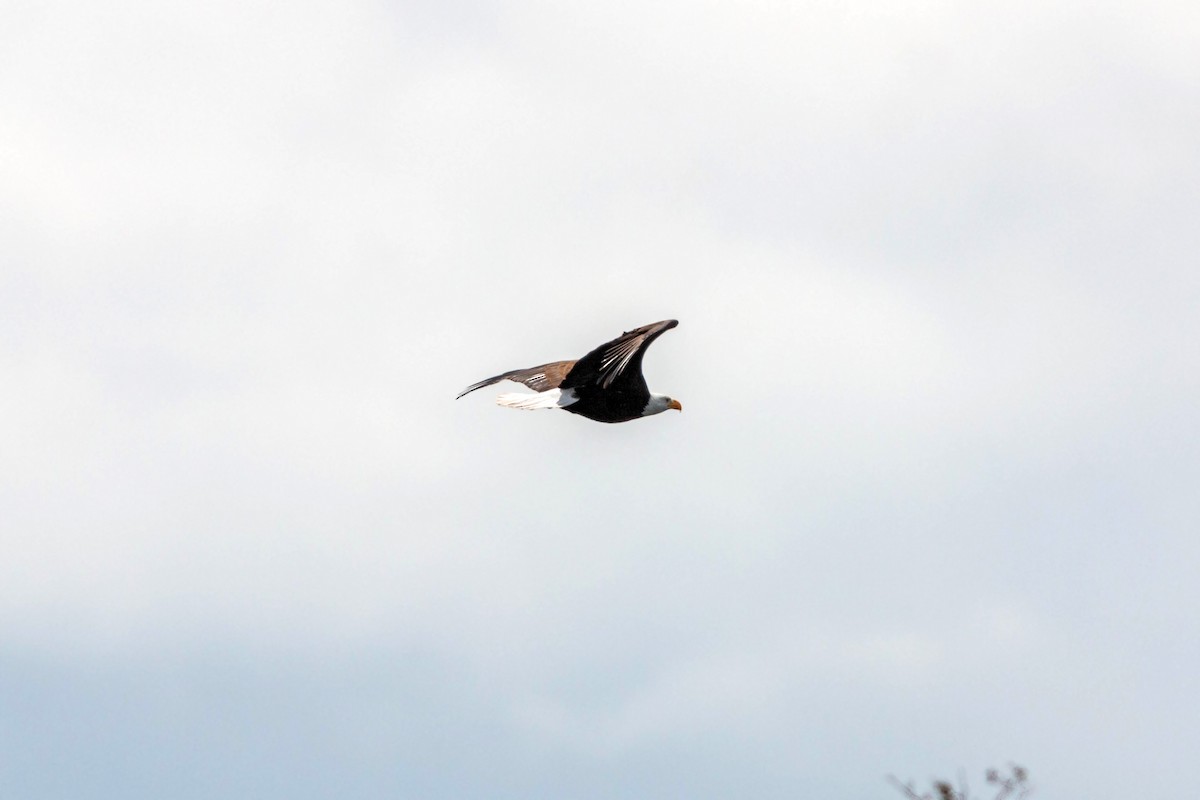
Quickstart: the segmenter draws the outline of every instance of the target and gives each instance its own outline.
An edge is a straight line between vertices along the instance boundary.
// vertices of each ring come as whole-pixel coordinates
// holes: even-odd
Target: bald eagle
[[[669,396],[650,392],[642,373],[642,362],[645,351],[656,338],[679,324],[672,319],[646,325],[627,332],[593,350],[579,360],[553,362],[530,368],[510,371],[473,384],[459,394],[458,398],[478,389],[506,380],[522,383],[536,393],[508,393],[499,395],[497,403],[506,407],[532,410],[558,408],[599,422],[619,423],[657,414],[669,409],[682,410],[681,402]]]

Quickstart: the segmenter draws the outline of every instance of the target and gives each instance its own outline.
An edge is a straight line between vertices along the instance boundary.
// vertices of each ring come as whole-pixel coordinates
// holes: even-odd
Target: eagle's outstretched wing
[[[537,392],[541,392],[560,387],[565,377],[577,362],[573,361],[560,361],[549,363],[535,367],[507,372],[484,380],[469,386],[458,395],[456,399],[476,390],[505,380],[509,380],[521,383]]]
[[[563,389],[590,386],[596,386],[607,391],[614,386],[647,391],[642,371],[643,355],[651,343],[662,334],[678,325],[678,321],[672,319],[649,324],[627,332],[594,350],[575,362],[559,386]]]

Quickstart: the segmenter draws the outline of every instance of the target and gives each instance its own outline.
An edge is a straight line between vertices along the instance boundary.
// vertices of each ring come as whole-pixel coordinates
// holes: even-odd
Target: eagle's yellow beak
[[[682,407],[681,403],[677,400],[671,399],[668,404],[668,409],[673,409],[682,412]]]

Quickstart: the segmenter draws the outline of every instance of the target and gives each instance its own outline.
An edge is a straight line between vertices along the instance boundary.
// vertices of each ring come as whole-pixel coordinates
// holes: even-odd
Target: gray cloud
[[[917,777],[1017,759],[1050,795],[1152,794],[1193,751],[1194,595],[1197,461],[1196,298],[1196,23],[1185,5],[912,4],[875,8],[720,5],[395,4],[91,8],[64,2],[2,11],[0,86],[0,366],[1,656],[6,671],[6,779],[28,796],[238,794],[440,796],[886,796],[885,773]],[[609,428],[554,414],[515,414],[455,391],[498,370],[578,355],[621,329],[670,315],[683,321],[646,359],[651,385],[683,399],[685,414]]]

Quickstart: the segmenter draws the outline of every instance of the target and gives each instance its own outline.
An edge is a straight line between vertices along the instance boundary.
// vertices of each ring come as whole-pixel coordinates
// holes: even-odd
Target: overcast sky
[[[1020,762],[1047,798],[1157,797],[1188,791],[1200,737],[1200,351],[1200,16],[1193,2],[507,2],[17,2],[0,6],[0,787],[4,798],[892,798],[886,774],[921,780]],[[670,316],[682,323],[653,346],[644,365],[652,389],[680,398],[686,410],[610,427],[564,413],[503,410],[484,391],[454,402],[463,386],[500,371],[578,356],[626,329]]]

